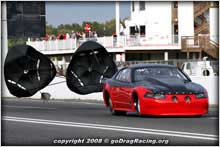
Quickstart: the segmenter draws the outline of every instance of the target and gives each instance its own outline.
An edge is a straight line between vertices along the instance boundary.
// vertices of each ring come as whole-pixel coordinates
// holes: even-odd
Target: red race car
[[[179,69],[174,66],[170,65],[152,64],[146,64],[144,65],[134,65],[130,67],[123,68],[116,73],[112,78],[105,81],[103,92],[103,96],[105,104],[110,110],[111,114],[126,114],[126,112],[136,112],[140,115],[156,115],[179,116],[200,116],[206,114],[208,111],[208,94],[205,88],[202,87],[202,86],[191,81],[190,78]]]

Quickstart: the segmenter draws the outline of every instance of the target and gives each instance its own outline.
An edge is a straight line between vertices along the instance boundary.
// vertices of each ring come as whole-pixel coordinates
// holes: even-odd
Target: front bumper
[[[193,95],[166,95],[166,98],[164,99],[144,98],[140,99],[140,108],[141,114],[150,115],[155,115],[174,116],[188,116],[203,115],[207,113],[208,113],[208,98],[199,98],[201,99],[195,98],[195,95],[191,94]],[[186,101],[184,97],[188,96],[190,97],[190,101]],[[173,100],[173,96],[175,96],[177,97],[177,101],[175,101]]]

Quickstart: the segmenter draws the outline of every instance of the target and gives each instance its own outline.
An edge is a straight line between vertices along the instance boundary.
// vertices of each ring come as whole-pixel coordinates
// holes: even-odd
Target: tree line
[[[47,23],[46,24],[46,34],[52,35],[52,34],[57,36],[59,32],[60,33],[69,33],[73,31],[76,32],[84,32],[84,28],[86,23],[89,23],[91,28],[91,31],[96,31],[96,32],[98,35],[98,37],[106,36],[110,36],[114,34],[116,32],[115,27],[115,19],[111,19],[113,20],[106,21],[105,23],[101,23],[96,21],[85,21],[81,24],[76,23],[70,24],[63,24],[59,25],[56,27]],[[21,44],[25,44],[27,40],[27,37],[22,37],[24,38],[9,38],[8,41],[8,47],[10,48],[15,45]],[[123,20],[121,22],[123,25]],[[40,36],[43,37],[45,36]]]
[[[114,34],[116,32],[115,27],[115,19],[111,19],[113,20],[107,21],[104,23],[100,23],[96,21],[86,21],[82,22],[82,24],[75,23],[69,24],[61,24],[56,27],[47,23],[46,26],[46,34],[49,34],[58,35],[58,33],[69,33],[73,31],[76,32],[84,32],[84,28],[86,23],[89,23],[91,28],[91,31],[96,31],[96,32],[98,35],[98,37],[106,36],[110,36]]]

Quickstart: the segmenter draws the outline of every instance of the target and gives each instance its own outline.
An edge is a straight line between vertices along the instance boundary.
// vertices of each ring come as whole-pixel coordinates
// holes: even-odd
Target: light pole
[[[8,38],[7,31],[7,10],[6,1],[3,1],[1,7],[1,11],[2,15],[1,17],[2,21],[1,19],[2,23],[0,24],[2,24],[1,28],[2,32],[1,36],[2,42],[2,47],[1,45],[2,51],[1,49],[2,57],[2,61],[1,59],[2,64],[1,65],[5,64],[4,63],[4,59],[5,60],[8,49],[8,40],[7,36]]]
[[[2,47],[1,52],[2,56],[0,57],[2,57],[0,63],[1,61],[1,82],[2,96],[7,96],[5,95],[6,93],[6,88],[7,90],[4,76],[4,62],[7,54],[8,48],[8,43],[7,26],[7,8],[6,1],[3,1],[1,6],[1,12],[2,16],[1,17],[2,20],[1,25],[2,23],[1,28],[2,32],[1,37],[2,44],[1,45],[1,49]]]
[[[116,34],[118,38],[120,31],[119,33],[120,29],[119,31],[120,25],[120,16],[119,5],[119,1],[118,0],[114,3],[117,4],[115,6],[116,20]]]

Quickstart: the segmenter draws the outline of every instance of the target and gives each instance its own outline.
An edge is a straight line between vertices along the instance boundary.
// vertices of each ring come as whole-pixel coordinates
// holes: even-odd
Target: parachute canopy
[[[114,62],[112,58],[104,47],[98,43],[94,41],[87,41],[82,44],[76,51],[72,57],[72,59],[67,69],[66,77],[67,79],[67,85],[70,90],[79,94],[88,94],[94,92],[101,92],[103,88],[103,85],[102,80],[105,78],[111,78],[117,71],[117,67]]]
[[[11,94],[17,97],[28,97],[33,95],[38,91],[44,88],[45,87],[52,81],[56,74],[56,70],[54,65],[49,58],[37,51],[32,47],[27,45],[17,45],[10,49],[7,54],[4,66],[4,73],[6,84]]]

